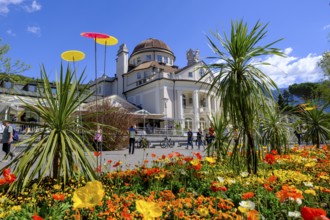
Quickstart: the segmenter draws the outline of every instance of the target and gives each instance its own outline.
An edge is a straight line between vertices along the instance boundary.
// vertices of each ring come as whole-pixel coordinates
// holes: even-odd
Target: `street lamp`
[[[165,129],[166,139],[168,137],[167,128],[167,104],[168,98],[163,98],[165,110]]]

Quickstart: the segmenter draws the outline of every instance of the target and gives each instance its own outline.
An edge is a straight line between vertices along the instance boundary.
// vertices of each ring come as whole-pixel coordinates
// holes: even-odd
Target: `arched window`
[[[185,129],[192,129],[192,119],[190,118],[185,118]]]

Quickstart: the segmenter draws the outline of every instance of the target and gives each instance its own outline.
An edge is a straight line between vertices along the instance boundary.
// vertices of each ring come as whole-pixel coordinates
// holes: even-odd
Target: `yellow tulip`
[[[165,173],[161,173],[158,175],[154,177],[157,179],[161,179],[165,178]]]
[[[205,160],[211,164],[217,163],[216,162],[215,158],[211,157],[205,157]]]
[[[329,179],[329,177],[325,175],[322,175],[318,177],[325,180],[327,180]]]
[[[145,220],[152,220],[158,217],[162,216],[162,210],[157,203],[153,202],[147,202],[143,200],[137,200],[136,203],[136,207],[137,211],[143,214]]]
[[[74,204],[73,203],[73,208],[90,208],[95,206],[101,202],[104,196],[104,190],[101,182],[95,180],[87,183],[86,186],[79,188],[74,192],[72,200],[73,200]]]
[[[198,159],[194,159],[189,162],[194,166],[197,166],[199,164],[199,160]]]
[[[315,162],[312,162],[305,164],[305,167],[313,167],[317,164]]]
[[[15,205],[17,206],[14,206],[10,209],[13,211],[20,212],[22,210],[20,205]]]
[[[200,208],[198,209],[198,213],[203,217],[205,217],[209,215],[209,212],[207,208],[205,207]]]
[[[307,194],[310,194],[316,196],[316,192],[314,190],[310,189],[308,190],[303,191]]]
[[[238,210],[242,213],[247,213],[249,210],[250,209],[240,206],[239,205]]]

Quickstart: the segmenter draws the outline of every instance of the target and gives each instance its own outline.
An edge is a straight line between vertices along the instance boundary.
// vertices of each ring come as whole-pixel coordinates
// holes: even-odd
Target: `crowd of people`
[[[199,128],[196,134],[196,138],[195,142],[198,150],[200,150],[202,146],[204,150],[205,148],[205,147],[209,145],[214,141],[215,137],[215,131],[213,127],[208,128],[210,129],[205,129],[204,132]],[[187,145],[186,149],[189,149],[190,146],[192,150],[194,146],[194,142],[193,133],[190,128],[189,130],[188,128],[187,135]]]

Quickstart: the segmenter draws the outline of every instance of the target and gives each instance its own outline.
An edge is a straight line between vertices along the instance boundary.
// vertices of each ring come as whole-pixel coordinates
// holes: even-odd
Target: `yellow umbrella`
[[[110,46],[115,45],[119,42],[118,41],[115,37],[112,36],[107,37],[109,38],[96,38],[95,41],[99,44],[105,45],[106,46]]]
[[[84,59],[85,58],[85,54],[83,52],[76,50],[70,50],[66,51],[61,54],[61,58],[64,60],[71,62],[79,61]]]

